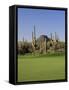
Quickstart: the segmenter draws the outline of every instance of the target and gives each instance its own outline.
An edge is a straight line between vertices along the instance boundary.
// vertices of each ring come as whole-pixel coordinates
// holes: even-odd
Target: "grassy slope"
[[[36,57],[36,55],[34,59],[34,57],[30,58],[32,57],[23,57],[22,56],[20,57],[19,55],[18,60],[18,82],[29,81],[45,80],[51,80],[64,79],[65,77],[65,60],[63,55],[61,56],[52,56],[48,57],[50,56],[46,57],[45,56],[43,57],[39,56],[41,57]]]

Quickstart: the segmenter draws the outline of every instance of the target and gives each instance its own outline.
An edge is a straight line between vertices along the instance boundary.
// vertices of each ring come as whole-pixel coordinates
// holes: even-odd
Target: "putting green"
[[[36,57],[26,57],[20,56],[22,57],[18,56],[18,82],[34,81],[49,80],[54,80],[65,79],[65,56],[61,55],[63,56],[52,56],[48,57],[50,56],[46,57],[42,57],[44,56],[40,57],[41,56],[38,57],[34,56]]]

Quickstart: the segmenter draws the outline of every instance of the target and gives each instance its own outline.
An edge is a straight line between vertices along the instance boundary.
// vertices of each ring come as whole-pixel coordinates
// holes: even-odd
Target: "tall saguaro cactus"
[[[32,32],[32,44],[34,52],[35,52],[36,46],[36,37],[35,26],[34,27],[34,32]]]

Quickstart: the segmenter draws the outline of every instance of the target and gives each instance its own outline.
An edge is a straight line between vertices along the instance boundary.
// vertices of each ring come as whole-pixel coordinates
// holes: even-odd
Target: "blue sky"
[[[48,35],[50,38],[50,34],[51,32],[54,36],[55,31],[57,33],[60,39],[60,40],[65,41],[65,11],[54,10],[50,10],[36,9],[21,8],[18,8],[18,41],[21,41],[23,38],[23,36],[25,40],[31,41],[32,37],[32,31],[34,30],[34,26],[35,24],[36,35],[37,39],[40,35]]]

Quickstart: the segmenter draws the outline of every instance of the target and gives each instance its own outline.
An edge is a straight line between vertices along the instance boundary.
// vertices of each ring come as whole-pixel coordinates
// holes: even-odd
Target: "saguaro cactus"
[[[36,47],[36,37],[35,26],[34,27],[34,32],[32,32],[32,46],[35,53]]]

